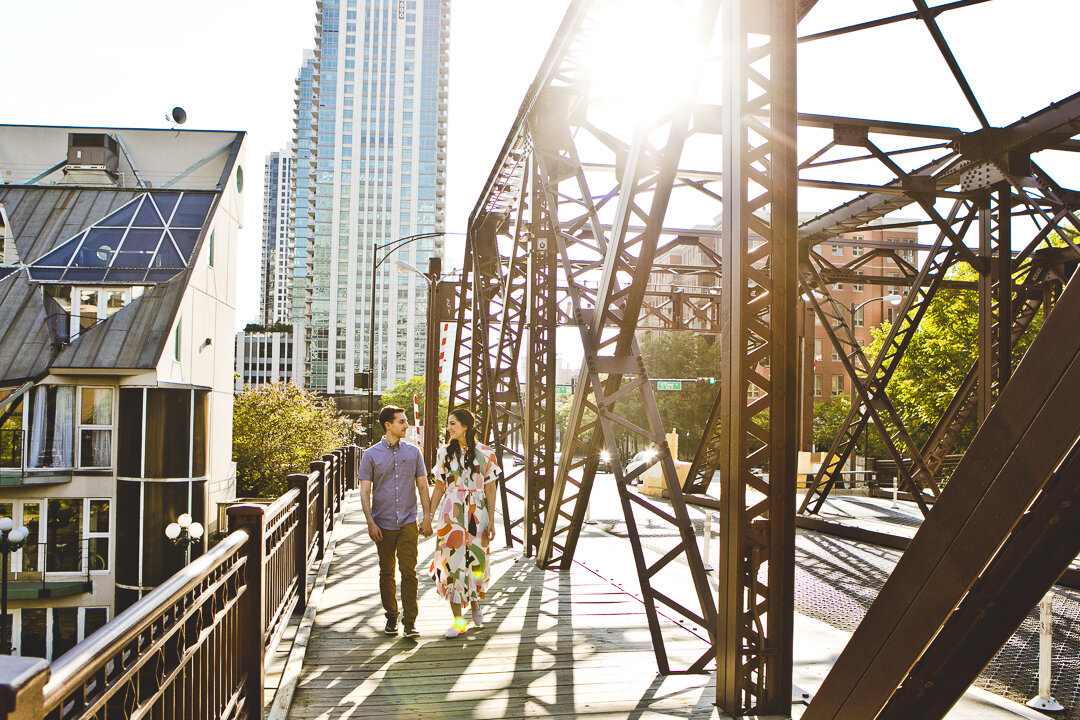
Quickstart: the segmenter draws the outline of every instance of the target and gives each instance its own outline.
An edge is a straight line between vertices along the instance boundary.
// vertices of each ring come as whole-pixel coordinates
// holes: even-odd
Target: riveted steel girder
[[[721,517],[717,659],[717,705],[731,715],[788,715],[791,701],[794,542],[797,357],[794,343],[799,286],[796,190],[795,0],[725,0],[723,16],[723,148],[723,316],[720,426],[726,435],[721,454]],[[751,471],[765,461],[769,466],[768,479]]]
[[[936,21],[941,13],[988,0],[958,0],[934,6],[915,0],[915,12],[818,33],[805,41],[915,19],[929,31],[981,128],[977,130],[794,112],[795,25],[814,2],[794,0],[677,0],[670,12],[690,11],[700,38],[721,48],[677,75],[702,73],[713,94],[654,115],[640,110],[614,118],[600,114],[588,65],[614,0],[574,0],[530,90],[469,223],[451,402],[474,407],[502,457],[517,455],[514,438],[521,436],[524,467],[500,486],[507,541],[522,542],[544,568],[566,568],[573,559],[602,448],[609,451],[660,670],[673,671],[662,637],[663,610],[709,629],[708,650],[685,669],[698,670],[717,657],[717,703],[731,714],[787,714],[790,693],[797,404],[799,294],[816,292],[809,304],[844,363],[858,398],[804,506],[819,507],[859,433],[870,423],[882,432],[904,481],[920,501],[937,491],[932,475],[982,393],[984,410],[1011,393],[1011,348],[1038,312],[1049,313],[1080,252],[1073,238],[1080,196],[1062,187],[1030,157],[1043,149],[1079,150],[1073,136],[1080,114],[1077,94],[1004,128],[990,127]],[[976,287],[946,275],[960,261],[979,271],[983,298],[982,355],[926,445],[916,448],[885,389],[939,289]],[[689,474],[680,482],[635,333],[640,329],[711,333],[724,348],[720,390]],[[871,259],[892,257],[900,278],[865,278],[865,282],[911,287],[880,354],[867,358],[828,285],[849,280]],[[939,232],[934,246],[918,248],[922,263],[883,247],[839,267],[814,249],[844,232],[888,227],[896,212],[910,207]],[[585,356],[561,446],[554,425],[554,332],[557,324],[577,327]],[[614,441],[616,428],[660,449],[655,459],[668,500],[653,500],[628,486],[647,466],[626,474]],[[713,604],[687,511],[689,503],[721,511],[719,606]],[[797,224],[796,187],[862,194]],[[678,541],[656,561],[645,552],[638,528],[641,517],[670,524]],[[711,210],[705,218],[672,220],[672,198],[687,193]],[[862,675],[880,671],[871,657],[844,664],[859,692],[873,688]],[[1038,265],[1052,233],[1065,240],[1072,258]],[[1038,229],[1019,253],[1013,252],[1012,221],[1031,219]],[[692,597],[673,598],[664,573],[689,573]],[[872,717],[884,701],[877,695],[866,705],[845,706],[835,717]],[[924,622],[928,637],[947,622],[925,607],[903,621]],[[795,125],[832,136],[816,147],[796,146]],[[862,165],[893,178],[880,184],[835,171]],[[992,528],[1001,548],[1025,554],[1003,523]],[[620,405],[631,397],[644,408],[644,423],[631,422]],[[693,247],[701,262],[670,261],[681,246]],[[863,643],[893,630],[861,629]],[[523,355],[529,376],[523,382],[514,374]],[[972,624],[962,626],[958,642],[971,642]],[[973,247],[967,235],[976,226],[982,243]],[[943,562],[953,563],[952,548],[941,548]],[[1013,587],[1000,576],[986,587]],[[719,496],[705,496],[718,477]],[[920,582],[908,565],[907,581]],[[764,478],[750,470],[767,465]]]

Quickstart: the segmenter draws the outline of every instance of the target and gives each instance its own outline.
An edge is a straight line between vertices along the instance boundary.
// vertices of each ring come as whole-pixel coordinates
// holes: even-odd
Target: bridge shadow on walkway
[[[431,538],[421,542],[419,638],[386,637],[381,631],[384,621],[379,600],[377,555],[367,534],[358,496],[348,497],[343,525],[338,529],[335,553],[289,718],[367,718],[392,719],[583,717],[600,719],[719,718],[712,705],[715,695],[712,675],[658,675],[642,603],[613,583],[580,563],[568,572],[541,571],[517,549],[497,549],[492,556],[492,580],[484,606],[485,627],[472,628],[454,641],[442,637],[451,620],[449,606],[438,597],[426,569],[435,545]],[[684,666],[703,652],[700,639],[676,626],[666,636],[671,663]],[[582,538],[594,548],[585,562],[594,566],[600,557],[630,556],[629,545],[596,532],[596,538]],[[627,587],[637,586],[634,577],[619,576]]]

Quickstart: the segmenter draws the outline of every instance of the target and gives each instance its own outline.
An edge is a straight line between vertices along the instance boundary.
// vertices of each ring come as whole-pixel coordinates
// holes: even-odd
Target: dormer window
[[[68,316],[66,327],[69,339],[77,336],[107,318],[140,296],[144,290],[143,286],[129,287],[76,287],[53,285],[47,285],[46,292],[62,309]]]

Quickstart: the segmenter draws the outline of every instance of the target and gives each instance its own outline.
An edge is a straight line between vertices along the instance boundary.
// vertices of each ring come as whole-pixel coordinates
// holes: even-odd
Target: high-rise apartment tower
[[[367,367],[370,321],[373,248],[421,233],[436,233],[444,230],[448,80],[449,0],[320,0],[317,4],[315,53],[305,61],[299,76],[296,113],[297,187],[294,318],[303,305],[304,336],[298,350],[303,360],[305,381],[310,390],[332,393],[355,393],[354,373]],[[384,260],[387,251],[380,251],[375,286],[375,388],[379,392],[397,381],[424,374],[426,281],[396,263],[397,259],[425,271],[430,257],[443,254],[441,236],[410,241]],[[305,99],[305,73],[311,71],[311,98]]]
[[[292,276],[294,257],[292,234],[292,197],[294,178],[294,165],[291,154],[287,151],[277,151],[267,156],[264,167],[264,191],[262,257],[260,273],[260,299],[259,318],[263,325],[290,322]]]

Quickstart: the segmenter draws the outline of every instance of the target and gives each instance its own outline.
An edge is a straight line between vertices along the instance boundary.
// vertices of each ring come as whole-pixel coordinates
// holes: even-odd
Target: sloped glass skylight
[[[82,284],[150,285],[168,280],[187,267],[192,260],[194,249],[214,198],[212,193],[152,191],[139,196],[29,265],[28,270],[32,280],[51,283]]]

